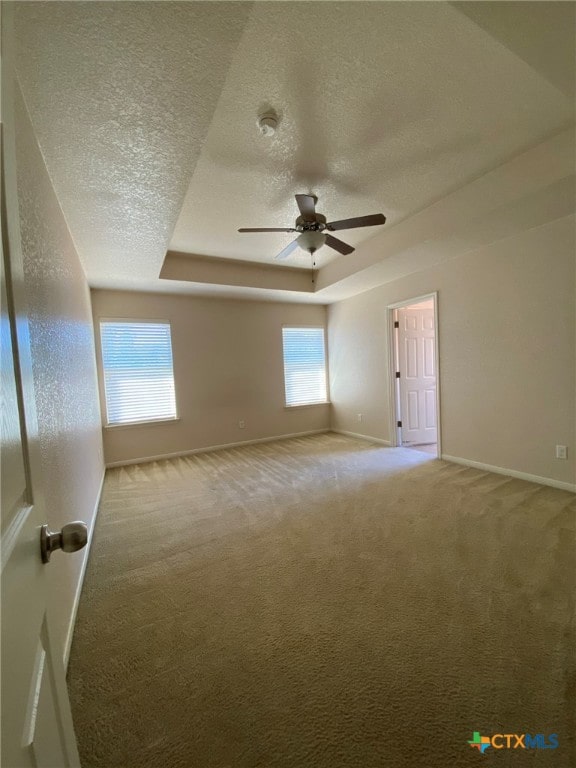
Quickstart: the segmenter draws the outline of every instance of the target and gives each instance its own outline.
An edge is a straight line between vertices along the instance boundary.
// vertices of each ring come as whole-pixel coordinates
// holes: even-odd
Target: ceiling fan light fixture
[[[298,246],[307,252],[314,252],[324,245],[326,240],[326,235],[321,232],[315,231],[304,231],[297,239]]]

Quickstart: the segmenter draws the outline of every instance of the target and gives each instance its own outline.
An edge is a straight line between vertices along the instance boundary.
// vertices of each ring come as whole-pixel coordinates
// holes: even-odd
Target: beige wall
[[[95,507],[104,471],[89,290],[76,251],[53,189],[22,100],[18,94],[16,108],[18,193],[25,278],[25,292],[28,303],[31,345],[41,459],[41,477],[33,477],[35,490],[44,497],[48,525],[56,531],[71,520],[83,520],[91,527],[95,517]],[[56,643],[64,656],[70,638],[74,602],[87,552],[86,548],[80,553],[53,556],[47,573],[52,582],[50,593],[56,597],[51,612]]]
[[[574,457],[576,453],[575,426],[575,233],[573,217],[567,217],[478,250],[473,253],[401,279],[329,307],[329,345],[333,428],[389,440],[389,385],[386,307],[390,304],[435,291],[439,294],[439,326],[442,450],[444,454],[569,483],[576,482]],[[569,461],[554,459],[556,443],[569,446]],[[359,411],[363,414],[363,424],[356,422]]]
[[[97,328],[100,318],[157,319],[171,322],[178,421],[146,425],[104,428],[105,460],[110,463],[188,451],[212,446],[329,428],[329,406],[321,405],[299,408],[285,408],[281,328],[283,324],[325,325],[326,309],[322,306],[211,299],[201,299],[196,297],[96,290],[92,292],[94,323]],[[238,427],[239,420],[246,422],[244,430]]]

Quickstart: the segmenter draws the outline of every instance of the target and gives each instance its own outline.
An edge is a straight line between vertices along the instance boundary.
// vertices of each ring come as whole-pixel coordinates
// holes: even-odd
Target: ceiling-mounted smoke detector
[[[276,112],[272,111],[268,111],[258,117],[257,124],[262,135],[267,136],[273,136],[275,133],[279,122]]]

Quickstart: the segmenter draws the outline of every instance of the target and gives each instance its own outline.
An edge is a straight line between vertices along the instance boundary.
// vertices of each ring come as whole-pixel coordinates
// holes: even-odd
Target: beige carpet
[[[574,766],[574,652],[570,624],[574,617],[576,500],[569,493],[443,462],[414,450],[385,448],[330,434],[112,470],[108,472],[71,655],[69,681],[83,768],[193,768],[427,768],[490,765]],[[557,733],[561,744],[557,750],[488,750],[484,756],[467,744],[473,733]]]

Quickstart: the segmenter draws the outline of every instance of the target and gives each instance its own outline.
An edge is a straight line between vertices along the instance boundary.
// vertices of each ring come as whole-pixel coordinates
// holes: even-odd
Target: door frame
[[[394,447],[402,447],[400,429],[397,425],[401,411],[399,400],[399,390],[395,373],[398,369],[398,354],[394,324],[394,312],[398,309],[432,299],[434,307],[435,362],[436,366],[436,407],[437,429],[437,457],[441,458],[442,454],[441,437],[440,383],[439,331],[438,309],[438,291],[413,297],[387,305],[386,312],[388,347],[389,399],[389,409],[390,419],[389,423],[390,445]]]

